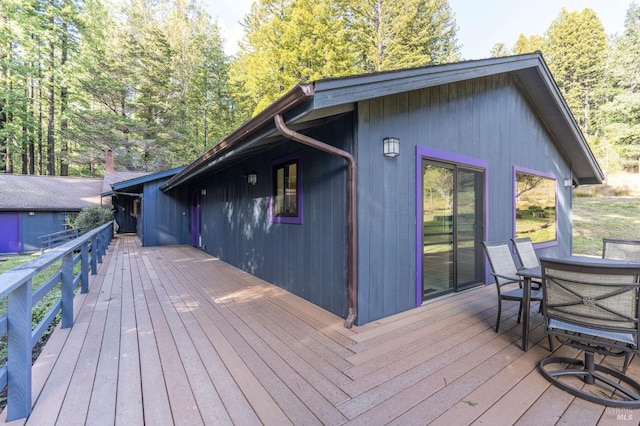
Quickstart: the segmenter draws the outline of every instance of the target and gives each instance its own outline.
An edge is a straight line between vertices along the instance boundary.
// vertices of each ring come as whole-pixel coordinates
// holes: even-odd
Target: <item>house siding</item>
[[[21,230],[22,252],[32,252],[41,250],[41,243],[39,237],[49,234],[66,230],[65,222],[66,212],[54,211],[35,211],[33,215],[29,215],[29,212],[21,212]],[[78,213],[77,211],[72,213]]]
[[[358,164],[359,258],[358,267],[359,273],[358,324],[365,323],[415,306],[416,251],[416,146],[428,147],[488,162],[488,185],[486,197],[487,234],[490,241],[513,238],[513,166],[521,167],[551,174],[557,177],[558,204],[557,235],[569,236],[538,252],[542,255],[562,256],[571,254],[571,189],[562,185],[563,180],[571,176],[568,164],[528,101],[522,94],[515,79],[507,75],[498,75],[362,101],[358,104],[357,157]],[[401,140],[400,156],[394,159],[382,156],[382,138],[393,135]]]
[[[138,235],[144,246],[173,245],[190,243],[189,224],[189,202],[188,191],[182,190],[165,193],[158,189],[169,179],[163,179],[144,183],[143,193],[142,212],[138,215],[137,228]]]
[[[206,195],[202,197],[201,206],[204,251],[308,300],[335,314],[345,317],[347,313],[347,169],[345,160],[291,141],[284,142],[258,155],[243,161],[242,166],[231,166],[193,186],[192,190],[206,189]],[[303,216],[301,224],[271,223],[269,205],[271,193],[271,162],[292,154],[299,155],[301,159],[302,177]],[[348,114],[308,134],[312,137],[345,150],[352,150],[353,117]],[[252,172],[257,174],[257,185],[248,185],[246,175]]]

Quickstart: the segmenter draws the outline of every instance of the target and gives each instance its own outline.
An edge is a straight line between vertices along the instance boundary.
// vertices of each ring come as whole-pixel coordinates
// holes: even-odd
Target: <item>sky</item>
[[[632,0],[448,0],[454,13],[458,29],[458,41],[462,46],[461,51],[464,59],[477,59],[489,57],[491,48],[498,42],[503,42],[508,48],[512,48],[520,34],[531,35],[542,35],[551,23],[565,6],[569,11],[580,11],[587,7],[594,10],[603,24],[607,34],[622,33],[625,17]],[[217,18],[225,42],[225,52],[230,55],[236,53],[238,42],[242,39],[243,29],[239,23],[250,9],[253,0],[202,0],[212,17]]]

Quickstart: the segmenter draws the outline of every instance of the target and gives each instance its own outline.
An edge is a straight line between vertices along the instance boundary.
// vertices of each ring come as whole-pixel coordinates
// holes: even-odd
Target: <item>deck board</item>
[[[11,422],[16,425],[146,424],[161,425],[235,424],[244,425],[322,424],[326,425],[437,424],[620,424],[618,411],[577,399],[550,385],[537,371],[538,362],[549,354],[541,317],[533,307],[530,351],[520,351],[521,326],[516,323],[517,303],[505,303],[500,333],[493,332],[496,310],[495,289],[489,286],[438,299],[423,306],[352,329],[344,329],[344,320],[306,301],[193,248],[184,246],[142,248],[134,236],[115,238],[96,276],[91,276],[90,293],[75,297],[75,323],[73,329],[56,329],[33,369],[33,410],[30,419]],[[627,374],[640,379],[640,360],[634,357]],[[577,358],[580,352],[560,345],[555,354]],[[621,359],[596,357],[600,363],[619,368]],[[638,419],[640,410],[622,413]]]

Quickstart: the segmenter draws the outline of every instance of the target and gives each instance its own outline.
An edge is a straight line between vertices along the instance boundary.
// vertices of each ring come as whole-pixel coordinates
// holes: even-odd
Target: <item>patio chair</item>
[[[545,328],[549,339],[550,349],[554,352],[553,339],[557,339],[561,343],[584,351],[584,360],[562,357],[548,357],[540,362],[539,369],[543,376],[554,385],[580,398],[603,405],[615,407],[640,408],[640,384],[625,375],[631,355],[638,353],[638,347],[640,331],[638,317],[638,300],[640,265],[596,262],[589,263],[541,258],[541,264],[543,280]],[[625,356],[622,372],[594,363],[594,353],[609,356]],[[572,380],[577,377],[583,381]]]
[[[514,245],[516,253],[523,268],[529,269],[530,268],[534,268],[540,266],[540,264],[532,242],[528,236],[523,238],[513,238],[512,241]]]
[[[532,241],[529,237],[525,237],[521,238],[513,238],[512,241],[515,248],[516,253],[519,259],[522,268],[526,269],[535,268],[540,266],[539,260],[534,248]],[[541,279],[534,279],[532,284],[535,283],[538,288],[541,286]]]
[[[627,240],[603,238],[603,258],[634,261],[640,262],[640,240]]]
[[[494,277],[498,295],[498,310],[495,331],[498,332],[501,318],[502,302],[504,300],[516,301],[520,302],[518,317],[518,322],[520,324],[523,305],[523,290],[522,286],[523,278],[517,275],[517,270],[508,241],[490,242],[483,241],[483,245],[492,271],[491,274]],[[531,300],[542,301],[542,295],[540,289],[534,289],[531,294]]]

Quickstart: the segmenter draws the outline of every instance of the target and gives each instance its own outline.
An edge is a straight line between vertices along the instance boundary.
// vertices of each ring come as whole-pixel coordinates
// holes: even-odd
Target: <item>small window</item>
[[[272,186],[271,217],[273,222],[280,223],[302,223],[301,186],[301,170],[299,157],[290,157],[273,163],[272,168]]]
[[[526,170],[515,170],[515,237],[530,237],[533,243],[545,243],[557,241],[556,210],[556,180],[554,176],[538,172]]]

